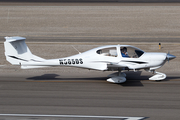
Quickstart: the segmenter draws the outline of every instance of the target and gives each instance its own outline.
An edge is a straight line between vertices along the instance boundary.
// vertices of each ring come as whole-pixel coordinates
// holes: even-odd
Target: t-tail
[[[4,43],[5,52],[6,60],[12,64],[13,65],[21,65],[22,70],[23,69],[30,68],[35,68],[44,67],[42,66],[23,66],[23,64],[26,64],[45,61],[45,59],[44,59],[32,54],[25,42],[25,39],[27,38],[21,37],[5,37],[6,41]]]

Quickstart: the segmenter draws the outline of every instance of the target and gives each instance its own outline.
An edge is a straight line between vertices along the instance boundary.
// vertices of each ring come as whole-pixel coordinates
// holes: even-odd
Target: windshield
[[[121,47],[120,50],[122,57],[131,58],[137,58],[141,57],[144,52],[142,50],[132,47]]]

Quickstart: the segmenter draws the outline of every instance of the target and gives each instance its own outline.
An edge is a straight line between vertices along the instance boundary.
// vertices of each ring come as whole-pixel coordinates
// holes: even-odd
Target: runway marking
[[[107,119],[105,118],[112,119],[118,119],[133,120],[143,120],[147,118],[148,117],[132,117],[118,116],[97,116],[83,115],[50,115],[36,114],[0,114],[0,116],[9,116],[13,117],[11,116],[18,117],[57,117],[72,118],[98,118]]]

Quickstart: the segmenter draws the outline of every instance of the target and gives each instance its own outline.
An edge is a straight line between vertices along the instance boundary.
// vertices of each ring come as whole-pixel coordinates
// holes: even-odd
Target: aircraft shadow
[[[141,81],[146,80],[148,80],[149,76],[141,76],[142,71],[132,72],[134,71],[128,71],[130,72],[125,72],[126,76],[126,80],[127,79],[125,83],[117,84],[125,87],[128,86],[126,87],[130,86],[128,87],[134,87],[132,86],[136,87],[134,86],[138,87],[137,86],[141,87],[144,86],[141,82]]]
[[[166,81],[173,80],[180,79],[180,76],[173,76],[175,77],[169,76],[170,77],[167,76],[165,80],[162,81]]]
[[[67,81],[65,80],[69,81],[67,80],[71,81],[72,79],[73,81],[80,80],[86,81],[90,80],[97,81],[105,81],[109,78],[107,77],[95,77],[79,78],[73,78],[75,77],[71,78],[70,77],[68,78],[64,78],[58,77],[61,75],[55,74],[44,74],[44,75],[32,77],[26,78],[28,80],[33,80],[37,81],[44,80],[48,80],[55,81],[53,80],[62,81],[60,80],[65,81],[63,80]],[[133,72],[129,72],[125,73],[127,74],[127,80],[126,82],[122,84],[118,84],[118,85],[125,86],[142,86],[144,85],[140,82],[143,80],[147,80],[149,78],[146,76],[139,76],[141,75],[141,71],[139,71],[135,73]]]
[[[66,80],[73,81],[71,80],[75,81],[78,80],[76,81],[80,80],[85,81],[91,80],[96,81],[105,81],[109,78],[107,77],[94,77],[78,78],[73,78],[75,77],[69,78],[71,77],[67,78],[63,78],[59,77],[61,75],[55,74],[44,74],[44,75],[32,77],[26,78],[28,80],[33,80],[37,81],[44,80],[49,80],[66,81]],[[143,86],[143,85],[141,81],[147,80],[152,76],[150,75],[141,75],[142,71],[135,72],[129,71],[130,72],[125,72],[127,76],[126,79],[128,80],[124,83],[118,84],[117,85],[125,86],[123,87],[130,86]],[[171,77],[171,76],[169,77],[167,76],[166,80],[160,81],[161,82],[166,82],[170,80],[179,79],[180,79],[180,77],[176,76],[177,77]]]
[[[55,78],[61,75],[55,74],[43,74],[45,75],[38,76],[27,78],[25,79],[32,80],[59,80],[59,78]]]
[[[105,80],[108,78],[104,77],[98,77],[84,78],[56,78],[61,75],[55,74],[43,74],[45,75],[38,76],[27,78],[25,79],[32,80]]]

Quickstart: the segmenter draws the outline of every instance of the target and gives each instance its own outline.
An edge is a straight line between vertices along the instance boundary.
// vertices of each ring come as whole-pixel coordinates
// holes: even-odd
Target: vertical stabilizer
[[[43,59],[32,54],[28,47],[27,46],[25,42],[25,39],[27,38],[21,37],[5,37],[6,41],[4,42],[5,52],[6,60],[12,64],[15,65],[21,65],[22,63],[26,63],[33,59],[33,58],[37,58],[42,60]]]

